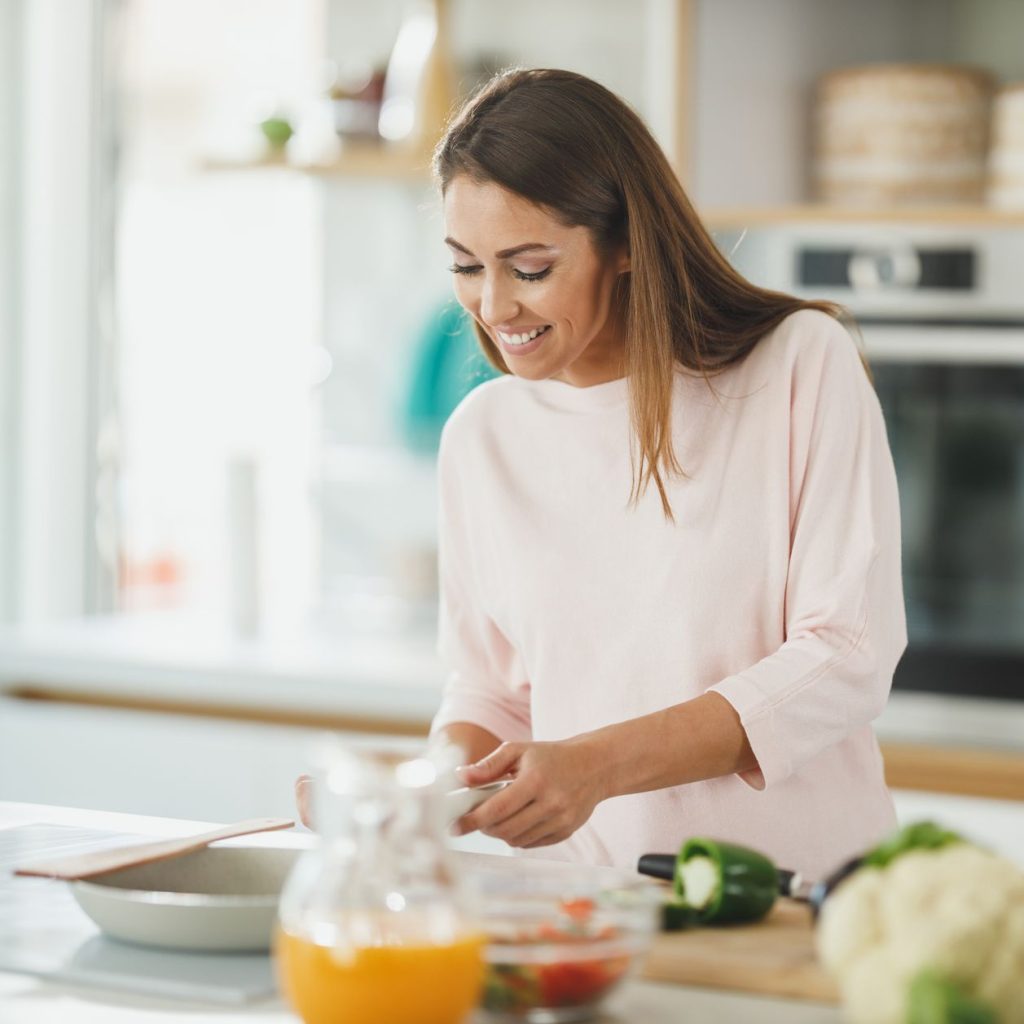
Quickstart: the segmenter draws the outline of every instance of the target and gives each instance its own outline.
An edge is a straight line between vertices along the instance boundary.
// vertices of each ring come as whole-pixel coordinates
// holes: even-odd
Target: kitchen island
[[[232,1010],[215,1004],[173,1002],[114,990],[97,985],[86,989],[12,973],[0,973],[0,1020],[5,1024],[233,1024],[244,1021],[262,1021],[266,1024],[283,1024],[297,1020],[278,999],[270,999]],[[841,1017],[837,1008],[810,1002],[732,994],[690,987],[631,980],[611,998],[601,1021],[605,1024],[677,1024],[681,1021],[714,1021],[720,1024],[839,1024]],[[0,803],[0,829],[44,823],[158,836],[182,835],[208,827],[209,823],[26,804]],[[300,833],[281,833],[230,841],[236,844],[301,845],[303,838]],[[0,929],[9,927],[0,919]]]

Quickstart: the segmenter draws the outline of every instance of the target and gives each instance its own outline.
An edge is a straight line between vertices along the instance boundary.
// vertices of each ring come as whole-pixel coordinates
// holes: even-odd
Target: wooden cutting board
[[[754,925],[713,928],[709,927],[659,934],[651,948],[642,971],[644,978],[651,980],[832,1003],[839,1001],[837,986],[817,962],[814,950],[811,912],[806,906],[782,899],[778,902],[766,919]]]

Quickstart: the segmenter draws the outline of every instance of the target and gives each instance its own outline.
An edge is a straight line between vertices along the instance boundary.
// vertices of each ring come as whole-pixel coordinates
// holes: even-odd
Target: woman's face
[[[613,299],[617,279],[630,268],[625,252],[603,258],[595,248],[588,228],[565,226],[541,208],[493,183],[476,183],[463,174],[450,181],[444,200],[446,239],[453,260],[454,290],[459,303],[476,319],[502,353],[510,371],[527,379],[553,378],[578,386],[590,386],[623,376],[624,326]]]

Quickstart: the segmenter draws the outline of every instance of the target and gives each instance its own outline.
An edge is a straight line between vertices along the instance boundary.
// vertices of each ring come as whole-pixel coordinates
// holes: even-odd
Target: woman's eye
[[[519,280],[526,281],[538,281],[546,278],[552,269],[549,267],[537,272],[528,272],[519,270],[513,268],[512,272],[514,277]],[[453,264],[448,268],[452,273],[460,275],[475,275],[481,272],[483,268],[481,265],[467,265]]]

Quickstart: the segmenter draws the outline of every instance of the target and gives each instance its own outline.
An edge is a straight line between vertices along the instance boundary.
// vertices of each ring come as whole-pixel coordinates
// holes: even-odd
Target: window
[[[18,178],[17,145],[11,144],[19,138],[21,125],[19,101],[21,96],[21,10],[17,3],[2,3],[0,7],[0,136],[9,144],[0,146],[0,622],[15,616],[15,474],[17,377],[16,342],[18,326]]]
[[[243,131],[256,140],[256,123],[277,105],[293,106],[314,89],[310,79],[321,65],[318,3],[274,0],[265,3],[128,0],[120,5],[115,56],[122,102],[119,119],[120,155],[116,240],[116,303],[118,328],[117,427],[109,439],[118,460],[117,608],[126,614],[172,608],[211,622],[233,614],[244,628],[255,626],[254,592],[264,597],[263,618],[299,613],[308,601],[311,532],[307,499],[313,406],[311,395],[323,356],[318,337],[321,275],[319,260],[320,195],[315,181],[281,170],[217,170],[209,161]]]
[[[270,631],[318,621],[329,629],[374,625],[429,627],[436,608],[434,446],[445,411],[488,372],[453,305],[436,197],[425,175],[383,167],[376,173],[309,175],[266,159],[260,119],[281,111],[301,127],[335,117],[325,89],[361,64],[380,70],[388,59],[408,5],[391,0],[370,10],[354,0],[180,0],[92,0],[67,13],[59,2],[5,6],[26,12],[31,172],[26,205],[30,248],[21,347],[20,473],[18,485],[25,605],[42,615],[111,612],[131,617],[166,613],[213,626]],[[663,128],[674,124],[666,14],[674,5],[651,0],[638,11],[607,0],[559,6],[556,32],[547,0],[525,0],[514,13],[492,0],[449,2],[451,58],[463,87],[501,63],[562,65],[604,78]],[[10,206],[9,167],[0,169],[0,218]],[[425,396],[422,384],[444,364],[445,387]]]

